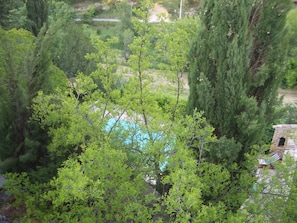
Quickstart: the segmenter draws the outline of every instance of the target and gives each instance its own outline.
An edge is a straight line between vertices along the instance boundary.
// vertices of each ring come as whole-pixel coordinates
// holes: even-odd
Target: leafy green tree
[[[285,155],[284,160],[280,163],[274,163],[273,165],[274,169],[258,169],[258,179],[254,186],[249,190],[250,196],[244,203],[241,208],[248,212],[247,218],[251,222],[294,222],[293,218],[295,217],[293,216],[291,210],[297,207],[292,201],[296,200],[296,193],[294,183],[296,172],[296,167],[295,163],[294,158],[289,155]]]
[[[276,107],[279,103],[277,96],[277,89],[282,79],[284,58],[286,54],[285,39],[285,19],[290,6],[290,1],[261,1],[235,1],[226,3],[222,1],[207,1],[204,5],[202,19],[202,27],[198,31],[190,52],[190,74],[189,78],[190,92],[187,112],[191,113],[196,108],[203,111],[210,124],[215,127],[215,133],[219,138],[225,136],[229,139],[233,138],[243,146],[238,152],[238,164],[244,159],[244,153],[250,151],[252,145],[261,141],[265,128],[271,125],[276,116]]]
[[[176,117],[172,120],[172,113],[164,111],[158,104],[155,95],[150,93],[149,84],[150,80],[146,70],[149,64],[147,48],[145,44],[151,36],[147,25],[136,20],[139,30],[143,35],[137,36],[131,46],[132,55],[130,59],[132,75],[120,88],[116,84],[120,74],[115,73],[117,66],[116,61],[118,52],[110,47],[116,40],[103,41],[97,36],[92,36],[91,41],[98,53],[88,53],[87,58],[96,61],[97,69],[87,76],[80,73],[68,88],[46,93],[39,92],[32,105],[33,113],[32,120],[38,123],[50,136],[45,152],[48,163],[52,169],[58,168],[57,175],[45,183],[31,183],[25,173],[8,175],[7,189],[16,195],[16,201],[25,203],[28,212],[22,221],[29,221],[33,218],[41,222],[78,222],[103,222],[107,221],[116,222],[128,221],[143,222],[207,222],[225,220],[229,215],[230,206],[240,203],[245,197],[246,182],[250,182],[250,178],[245,178],[239,183],[243,191],[239,193],[230,169],[238,172],[237,166],[228,169],[222,165],[208,163],[205,155],[209,149],[208,145],[216,141],[213,135],[213,129],[199,113],[182,116],[180,112],[176,112]],[[112,117],[117,123],[112,123],[110,128],[106,129]],[[128,126],[118,125],[125,120]]]
[[[144,180],[139,176],[132,176],[133,171],[125,163],[127,158],[125,154],[118,149],[114,149],[108,144],[103,144],[99,147],[94,145],[88,147],[84,153],[76,160],[70,159],[66,161],[58,173],[58,177],[51,182],[51,190],[43,197],[44,201],[51,201],[53,204],[50,209],[45,210],[38,218],[44,221],[50,221],[52,220],[60,222],[71,221],[81,221],[85,222],[92,221],[99,221],[103,222],[110,221],[118,222],[123,221],[127,221],[148,222],[152,217],[152,209],[150,210],[145,206],[146,202],[152,202],[153,199],[152,194],[145,194],[148,188]],[[73,186],[69,187],[70,183]]]
[[[87,74],[91,73],[91,71],[95,69],[95,64],[85,58],[86,54],[94,51],[93,47],[90,41],[90,37],[92,33],[92,31],[83,25],[76,24],[74,20],[75,16],[75,12],[70,6],[63,2],[59,1],[51,1],[48,5],[48,28],[53,31],[48,31],[48,35],[52,36],[51,43],[49,50],[51,52],[53,63],[60,69],[65,72],[68,78],[75,77],[79,72],[83,72]]]
[[[287,66],[285,78],[285,82],[286,86],[296,88],[297,84],[296,78],[297,76],[297,43],[296,39],[297,33],[296,25],[297,27],[297,22],[296,18],[297,14],[297,10],[296,8],[291,10],[290,11],[287,16],[287,23],[286,23],[289,35],[288,39],[289,43],[289,50]]]
[[[120,2],[115,4],[117,13],[117,16],[121,21],[118,26],[119,28],[119,33],[123,32],[124,30],[129,29],[133,30],[133,25],[132,20],[133,14],[133,10],[130,2],[126,1],[122,2]]]
[[[297,193],[296,180],[296,166],[295,169],[292,169],[295,171],[291,176],[291,186],[289,195],[287,199],[289,199],[285,202],[286,208],[283,210],[284,216],[281,217],[283,217],[284,221],[288,222],[292,222],[296,221],[297,218],[295,210],[296,208]]]
[[[99,54],[87,54],[88,58],[96,61],[98,68],[88,76],[84,76],[81,72],[70,84],[69,88],[50,94],[39,93],[38,97],[34,98],[33,111],[34,111],[33,120],[38,121],[43,129],[48,129],[48,133],[51,139],[47,147],[50,162],[56,163],[58,165],[70,156],[78,156],[82,151],[82,147],[86,146],[97,141],[102,137],[100,132],[102,132],[104,124],[108,121],[105,117],[106,113],[115,110],[112,102],[113,98],[118,94],[113,92],[112,86],[114,83],[112,74],[116,65],[113,60],[115,53],[109,47],[112,41],[106,44],[97,37],[93,37],[92,41]],[[108,66],[105,64],[113,64]]]
[[[279,120],[279,123],[289,124],[293,124],[297,123],[297,109],[296,104],[284,104],[282,108],[283,110],[282,116]]]
[[[120,21],[116,28],[117,32],[117,34],[119,37],[119,43],[121,47],[122,49],[123,47],[123,54],[126,61],[129,59],[129,54],[131,53],[129,49],[129,44],[133,42],[134,33],[132,20],[133,14],[132,6],[132,2],[124,1],[125,2],[120,2],[115,4],[116,8],[117,16],[120,20]]]
[[[141,210],[145,210],[144,220],[149,221],[155,216],[154,212],[158,210],[158,206],[152,207],[147,211],[148,206],[157,201],[157,191],[164,194],[168,208],[168,215],[172,215],[171,206],[175,206],[174,190],[170,191],[167,185],[175,185],[175,173],[179,172],[180,164],[176,163],[180,159],[192,163],[182,172],[186,175],[192,173],[191,177],[185,179],[182,183],[183,191],[190,191],[183,199],[186,201],[185,211],[191,214],[195,207],[199,207],[202,202],[197,200],[197,206],[188,203],[193,199],[197,199],[196,194],[200,193],[200,182],[195,183],[195,169],[191,169],[198,162],[191,156],[197,152],[203,154],[201,145],[205,146],[211,139],[212,128],[205,124],[205,120],[200,122],[201,116],[197,115],[195,118],[187,116],[185,120],[177,114],[179,122],[175,123],[170,119],[171,114],[164,114],[150,93],[147,83],[149,79],[145,72],[149,64],[147,47],[144,43],[150,38],[151,33],[147,31],[148,25],[136,20],[139,29],[144,35],[139,35],[131,45],[132,54],[130,61],[134,74],[121,89],[113,88],[116,78],[114,71],[116,67],[114,62],[116,53],[109,49],[113,41],[105,43],[97,37],[92,37],[92,41],[98,53],[87,54],[87,58],[97,61],[97,70],[92,72],[90,76],[79,75],[73,85],[76,93],[58,92],[54,95],[45,95],[41,94],[36,98],[34,108],[35,113],[34,118],[41,121],[42,125],[50,128],[50,135],[52,140],[48,148],[50,155],[56,159],[60,157],[74,159],[85,156],[90,147],[102,148],[106,146],[106,149],[117,148],[117,153],[127,156],[125,163],[131,170],[133,175],[126,178],[129,182],[137,176],[142,181],[147,178],[151,178],[156,181],[156,185],[152,186],[152,190],[149,194],[149,203],[144,203]],[[103,131],[110,117],[118,117],[125,113],[127,121],[137,125],[128,129],[112,126],[108,132]],[[141,142],[136,138],[140,131],[147,137],[145,146],[140,147]],[[133,206],[130,212],[118,213],[119,219],[123,220],[123,216],[133,216]],[[116,194],[110,195],[104,198],[108,206],[110,197],[114,197],[109,202],[117,201]],[[55,209],[59,214],[59,216],[63,216],[64,210],[60,208],[64,203],[60,203]],[[103,90],[98,91],[95,81],[99,77]],[[103,186],[104,195],[112,185],[118,185],[112,180],[109,186]],[[72,206],[73,214],[79,215],[79,208]],[[60,187],[56,187],[50,193],[56,194],[60,193]],[[86,200],[82,203],[70,201],[78,205],[85,205]],[[172,172],[165,181],[166,171]],[[195,186],[195,193],[191,193],[191,185]],[[47,199],[56,200],[61,199],[56,196]],[[192,145],[193,149],[188,151],[188,144]],[[83,101],[79,100],[80,95],[84,95]],[[104,215],[103,219],[108,219],[110,215]],[[110,206],[120,208],[116,203]],[[182,213],[180,219],[187,219]],[[141,10],[138,15],[146,15]],[[159,218],[167,217],[159,213]],[[195,141],[192,136],[199,136]],[[167,197],[165,192],[172,194]],[[112,211],[109,207],[105,212]],[[138,194],[144,194],[141,190]],[[138,219],[134,216],[130,219]],[[102,166],[102,170],[107,168]],[[103,155],[104,151],[99,152]],[[149,183],[145,184],[150,187]],[[100,163],[104,163],[103,159]],[[63,179],[59,177],[59,181]]]
[[[79,71],[83,71],[89,74],[95,66],[85,59],[85,54],[91,52],[93,49],[89,40],[91,31],[84,26],[76,24],[74,20],[75,16],[74,10],[66,3],[59,1],[50,1],[43,7],[47,7],[48,16],[43,18],[34,18],[41,22],[41,19],[46,20],[39,24],[39,31],[45,21],[48,28],[49,26],[52,31],[47,32],[52,36],[51,39],[50,51],[51,51],[54,64],[66,73],[68,77],[74,77]],[[29,15],[27,16],[29,8],[26,8],[26,3],[23,3],[10,10],[8,17],[7,26],[9,28],[24,28],[30,30],[34,28],[28,28],[28,19]],[[43,13],[41,8],[44,3],[38,1],[34,1],[34,5],[28,1],[27,4],[32,8],[36,9],[36,14],[39,9]],[[33,12],[29,12],[33,20]],[[29,24],[36,24],[32,20]],[[69,55],[73,55],[70,58]]]
[[[117,222],[124,221],[153,222],[152,219],[156,210],[152,206],[158,198],[152,191],[149,186],[141,176],[134,175],[134,171],[126,164],[127,160],[126,154],[117,148],[112,148],[111,144],[104,142],[99,145],[89,145],[79,157],[68,159],[58,171],[58,176],[45,185],[30,183],[26,174],[10,174],[5,176],[9,179],[5,186],[6,189],[14,194],[18,202],[22,202],[26,204],[27,210],[26,215],[21,219],[24,221],[30,221],[33,217],[39,221],[44,222],[52,221],[59,222],[76,222],[80,221],[85,222],[94,222],[98,221],[103,222],[110,221]]]
[[[173,141],[168,158],[168,175],[164,176],[163,183],[168,185],[169,183],[170,187],[167,193],[163,195],[163,202],[172,222],[207,222],[216,221],[223,218],[223,205],[212,205],[207,204],[203,197],[205,193],[204,188],[211,184],[212,179],[208,178],[206,181],[206,176],[209,176],[210,165],[201,156],[201,161],[196,159],[196,152],[200,153],[203,146],[206,150],[206,144],[216,139],[212,136],[213,128],[206,124],[205,118],[204,120],[199,113],[196,113],[192,116],[179,117],[178,121],[174,121],[170,127],[168,126],[176,137]],[[218,175],[225,181],[224,173],[218,171]],[[200,171],[205,173],[204,179],[199,173]],[[201,148],[195,148],[194,144],[195,144]],[[189,145],[193,145],[192,149],[189,149]]]
[[[187,145],[191,140],[192,135],[204,137],[211,141],[212,127],[205,126],[205,120],[198,114],[194,116],[179,117],[176,123],[170,122],[170,115],[155,116],[154,110],[147,111],[148,116],[154,115],[156,122],[150,120],[144,128],[140,126],[142,122],[138,122],[140,130],[152,134],[152,139],[148,140],[146,145],[140,150],[136,142],[127,145],[130,136],[125,129],[112,128],[109,132],[104,130],[109,118],[121,112],[115,110],[124,107],[120,104],[113,106],[110,96],[116,96],[116,91],[109,91],[105,86],[106,92],[102,94],[91,89],[95,87],[90,77],[80,75],[77,79],[76,87],[78,92],[88,96],[82,103],[78,101],[78,95],[67,96],[61,92],[51,95],[40,95],[36,98],[34,107],[36,112],[34,117],[45,125],[49,125],[52,141],[48,148],[50,156],[56,159],[63,156],[69,158],[60,169],[57,178],[53,179],[42,198],[33,195],[34,199],[39,199],[39,205],[28,203],[29,214],[45,221],[54,220],[60,222],[68,220],[77,221],[80,217],[82,221],[94,220],[105,221],[125,221],[129,220],[150,222],[156,219],[166,221],[169,214],[173,221],[187,221],[190,215],[199,218],[202,222],[206,219],[219,219],[222,215],[220,207],[216,208],[202,204],[200,197],[201,184],[199,178],[196,174],[197,161],[193,154],[197,151],[188,149]],[[162,187],[168,184],[173,186],[168,190],[168,195],[164,193],[162,205],[160,202],[158,193],[155,187],[144,180],[150,178],[157,179],[158,174],[162,174]],[[133,118],[133,112],[126,113],[130,115],[129,120],[134,120],[137,124],[137,116]],[[179,205],[183,205],[179,215],[174,214]],[[155,137],[154,132],[160,132],[162,138]],[[161,206],[166,207],[166,213],[161,212]],[[216,212],[217,216],[209,217],[208,214]],[[101,81],[108,84],[108,80],[113,78],[102,78],[107,82]],[[119,133],[121,129],[124,134],[123,139]],[[51,200],[51,206],[43,206]],[[129,133],[138,129],[129,128]],[[163,167],[171,174],[165,174]],[[177,200],[176,196],[180,197],[182,204]],[[81,191],[83,193],[78,196],[77,191]],[[129,107],[128,109],[133,111],[134,107]],[[176,180],[182,176],[183,180]],[[69,190],[69,181],[72,186]],[[99,99],[98,103],[93,101]],[[161,169],[156,170],[156,166]]]
[[[152,146],[147,147],[143,155],[150,157],[148,165],[149,165],[157,182],[156,184],[160,193],[164,193],[162,182],[162,172],[160,166],[160,161],[165,148],[158,146],[158,143],[153,143],[156,141],[160,141],[154,136],[154,132],[158,132],[155,128],[159,129],[160,121],[157,117],[160,110],[153,96],[150,92],[149,86],[150,78],[146,71],[150,65],[151,57],[150,51],[151,45],[151,38],[153,37],[154,27],[152,27],[148,24],[149,14],[149,9],[152,3],[143,1],[140,9],[134,9],[135,16],[132,21],[134,26],[135,34],[134,41],[130,45],[131,54],[128,63],[132,70],[133,76],[127,85],[127,89],[124,91],[125,97],[129,98],[131,106],[135,112],[137,114],[141,117],[138,122],[143,128],[143,132],[148,135],[148,144]],[[162,120],[161,123],[165,123]]]
[[[61,91],[51,95],[40,94],[35,100],[34,109],[35,113],[34,119],[40,121],[43,127],[49,126],[49,133],[52,140],[48,148],[49,156],[55,160],[68,159],[60,170],[57,178],[51,182],[51,188],[44,198],[44,202],[53,201],[49,210],[44,210],[45,214],[39,215],[37,210],[31,212],[37,217],[45,221],[54,220],[61,222],[69,220],[74,221],[81,219],[85,221],[126,221],[133,220],[141,222],[146,222],[153,218],[154,209],[148,207],[158,198],[154,194],[145,192],[151,187],[144,181],[145,177],[142,172],[136,169],[131,169],[133,165],[122,143],[109,132],[104,131],[104,127],[110,117],[116,117],[118,112],[112,101],[118,98],[117,90],[112,89],[114,77],[113,71],[115,66],[112,59],[115,54],[109,49],[113,41],[106,44],[97,37],[93,37],[92,41],[99,54],[88,54],[88,58],[98,61],[98,68],[90,76],[78,75],[70,91]],[[75,186],[70,192],[67,187],[70,178],[76,179]],[[94,81],[100,77],[103,91],[99,90]],[[73,196],[78,190],[86,191],[86,196]],[[88,195],[90,191],[94,191],[94,197]],[[83,101],[78,100],[83,94]],[[64,204],[67,203],[70,209]],[[35,205],[32,209],[36,209]]]
[[[232,219],[235,223],[247,218],[248,214],[233,213],[247,197],[247,190],[252,182],[253,172],[248,172],[255,163],[249,163],[254,157],[248,158],[238,166],[232,162],[238,158],[229,151],[220,151],[217,156],[209,155],[218,148],[212,148],[210,144],[218,142],[213,134],[214,130],[200,114],[194,111],[192,115],[180,115],[180,99],[174,103],[177,108],[165,110],[159,106],[156,95],[152,93],[149,85],[151,81],[148,69],[152,61],[150,51],[154,47],[152,42],[156,29],[148,24],[149,5],[144,5],[144,9],[135,9],[135,15],[139,18],[133,20],[135,37],[130,46],[131,53],[129,61],[130,76],[125,80],[116,72],[118,51],[110,47],[117,42],[113,39],[104,42],[97,36],[92,36],[91,41],[96,50],[85,57],[95,62],[98,68],[89,75],[79,74],[69,83],[69,87],[54,91],[44,88],[43,81],[32,83],[34,96],[38,95],[30,103],[33,114],[30,121],[37,125],[48,134],[43,157],[40,161],[50,165],[51,169],[58,172],[49,182],[32,184],[25,174],[8,175],[7,189],[16,194],[16,200],[26,203],[27,212],[24,221],[36,220],[42,222],[133,222],[217,222]],[[45,35],[41,33],[32,50],[26,48],[33,56],[28,60],[44,65],[40,71],[46,71],[45,67],[51,70],[57,70],[48,63],[51,54],[46,50],[52,41],[49,35],[54,33],[54,26]],[[185,56],[181,48],[174,52],[174,41],[168,43],[168,64],[177,65],[172,70],[182,72],[184,68]],[[219,145],[224,149],[228,149],[228,143],[221,137]],[[240,147],[239,143],[231,139],[232,147]],[[40,165],[41,173],[45,173],[49,176],[44,166]],[[43,59],[33,59],[39,52]],[[46,80],[36,76],[31,80]],[[5,94],[1,100],[5,101],[9,94]],[[3,115],[10,112],[6,110],[0,110]],[[183,34],[184,30],[177,29],[177,33]],[[35,67],[27,70],[32,71],[40,70]],[[108,129],[112,117],[115,121]],[[124,120],[127,125],[120,125]],[[179,38],[176,42],[183,42]],[[3,65],[0,69],[5,70]],[[40,72],[30,72],[36,74]]]
[[[62,1],[57,1],[53,0],[49,2],[48,3],[48,16],[47,21],[48,25],[52,25],[57,22],[64,23],[62,24],[67,23],[75,19],[76,16],[75,11],[73,8],[64,2]]]
[[[86,74],[90,74],[94,69],[95,71],[96,65],[91,61],[86,59],[85,56],[88,53],[94,52],[94,49],[91,43],[90,38],[91,34],[88,29],[89,28],[77,24],[73,21],[69,21],[61,26],[55,34],[55,37],[50,48],[53,56],[53,63],[62,70],[64,71],[68,78],[75,77],[79,72],[83,72]]]
[[[164,62],[159,65],[162,70],[162,68],[168,71],[165,76],[173,85],[174,96],[176,100],[175,101],[171,108],[172,114],[172,119],[175,120],[175,114],[180,103],[181,98],[181,94],[183,93],[185,82],[184,84],[185,73],[187,70],[187,56],[190,50],[191,42],[192,37],[197,29],[198,29],[199,19],[194,17],[195,18],[188,18],[179,19],[173,23],[161,23],[160,29],[164,30],[159,34],[157,42],[157,49],[160,55],[159,60]]]
[[[227,164],[229,165],[235,162],[238,158],[239,151],[241,150],[241,144],[235,141],[234,138],[230,139],[228,139],[224,136],[217,141],[209,145],[209,148],[205,155],[206,156],[208,161],[213,163],[220,164]]]

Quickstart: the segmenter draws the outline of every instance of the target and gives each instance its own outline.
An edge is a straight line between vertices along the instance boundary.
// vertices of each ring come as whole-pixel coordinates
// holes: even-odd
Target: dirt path
[[[170,21],[169,17],[169,13],[168,13],[167,9],[157,3],[156,2],[153,8],[152,8],[150,13],[151,13],[149,21],[152,22],[159,22],[163,19],[164,21],[168,22]]]
[[[289,104],[296,105],[297,99],[297,90],[295,89],[281,89],[281,88],[278,90],[279,96],[284,96],[283,100],[284,104]]]
[[[173,88],[177,86],[177,83],[174,83],[166,78],[167,75],[168,77],[168,71],[156,70],[151,69],[144,72],[152,78],[152,82],[151,87],[153,89],[158,89],[163,88],[166,92],[166,88],[168,91],[172,91]],[[281,89],[281,87],[278,91],[279,97],[284,96],[283,101],[284,104],[287,104],[296,105],[297,101],[297,89]],[[188,78],[187,74],[184,74],[182,78],[183,88],[183,95],[186,99],[188,97],[189,91]],[[128,77],[133,75],[131,69],[125,66],[120,66],[118,72],[119,73],[124,74],[124,76]]]

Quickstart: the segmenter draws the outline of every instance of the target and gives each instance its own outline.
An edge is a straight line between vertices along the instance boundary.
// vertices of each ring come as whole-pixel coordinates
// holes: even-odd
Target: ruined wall
[[[275,129],[270,150],[270,151],[275,153],[276,152],[280,154],[281,155],[283,154],[285,149],[287,148],[289,140],[297,141],[297,124],[284,124],[280,125],[274,125],[273,128]]]

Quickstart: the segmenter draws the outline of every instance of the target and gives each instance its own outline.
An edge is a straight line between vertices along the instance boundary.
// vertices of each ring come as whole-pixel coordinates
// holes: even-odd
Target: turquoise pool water
[[[106,131],[108,132],[112,130],[116,131],[120,138],[124,136],[123,142],[127,145],[136,144],[138,147],[138,149],[143,150],[147,148],[150,141],[150,137],[148,133],[144,132],[140,126],[134,123],[126,121],[121,119],[120,119],[113,118],[109,119],[105,128]],[[163,135],[159,133],[151,133],[152,141],[155,142],[160,141],[163,139]],[[161,163],[160,164],[160,168],[162,171],[166,169],[165,168],[168,162],[166,161]],[[163,143],[165,144],[163,148],[165,152],[170,150],[170,147],[166,144],[168,143]]]

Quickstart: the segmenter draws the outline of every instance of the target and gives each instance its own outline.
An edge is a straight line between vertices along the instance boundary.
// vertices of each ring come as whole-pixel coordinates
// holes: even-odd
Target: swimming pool
[[[114,118],[110,118],[107,123],[104,129],[108,132],[114,131],[123,141],[124,145],[130,145],[137,146],[139,150],[144,151],[151,145],[148,144],[155,143],[159,143],[159,144],[164,146],[165,147],[160,149],[165,152],[169,151],[171,149],[168,143],[161,143],[160,142],[164,141],[164,137],[165,136],[160,133],[151,133],[145,132],[143,128],[139,125],[132,122],[129,122],[125,120],[121,119]],[[168,162],[165,158],[165,162],[159,162],[161,172],[162,171],[164,171]]]

